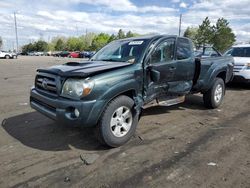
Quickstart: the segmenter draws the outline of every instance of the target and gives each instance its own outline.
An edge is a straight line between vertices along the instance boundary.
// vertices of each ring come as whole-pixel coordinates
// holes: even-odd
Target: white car
[[[234,71],[234,81],[237,81],[250,83],[250,44],[244,44],[242,45],[238,45],[234,46],[225,53],[225,55],[230,55],[234,57],[234,61],[235,63],[233,73]]]
[[[17,54],[12,52],[10,52],[0,51],[0,58],[10,59],[10,58],[14,59],[12,58],[17,58]]]

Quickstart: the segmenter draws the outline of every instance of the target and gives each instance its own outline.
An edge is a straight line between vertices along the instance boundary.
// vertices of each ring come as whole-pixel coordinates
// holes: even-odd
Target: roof
[[[175,35],[163,35],[157,34],[159,35],[146,35],[135,37],[128,38],[122,39],[119,40],[144,40],[149,39],[149,40],[157,38],[166,37],[178,37]]]
[[[236,47],[240,48],[245,47],[250,47],[250,44],[240,44],[238,45],[234,45],[233,48],[238,48]]]

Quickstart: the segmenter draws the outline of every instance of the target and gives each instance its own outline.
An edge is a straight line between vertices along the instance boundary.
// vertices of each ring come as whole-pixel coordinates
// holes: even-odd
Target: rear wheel
[[[204,103],[207,108],[212,108],[212,109],[216,108],[220,106],[223,100],[225,92],[225,84],[222,78],[216,78],[213,85],[212,86],[206,93],[204,93],[203,97]]]
[[[10,59],[10,57],[11,56],[7,55],[6,54],[5,59]]]
[[[130,98],[126,96],[119,96],[111,101],[107,106],[103,113],[97,126],[96,129],[97,136],[99,140],[102,143],[111,147],[116,147],[120,146],[124,144],[132,137],[135,132],[138,121],[138,118],[134,109],[133,110],[134,102],[131,98]]]

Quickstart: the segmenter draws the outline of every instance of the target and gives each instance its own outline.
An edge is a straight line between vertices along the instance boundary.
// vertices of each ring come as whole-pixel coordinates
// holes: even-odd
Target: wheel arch
[[[123,90],[119,92],[114,95],[111,96],[113,97],[106,98],[104,103],[103,104],[103,105],[97,107],[101,109],[100,110],[97,116],[96,116],[97,118],[95,120],[95,124],[97,124],[100,119],[100,118],[102,115],[106,107],[111,101],[120,96],[124,95],[130,98],[134,101],[134,96],[135,98],[137,94],[136,93],[136,89],[132,88],[124,90]],[[98,109],[96,109],[92,109],[92,110],[91,114],[95,112],[92,112]]]
[[[226,71],[222,71],[218,73],[216,77],[216,78],[220,78],[223,79],[224,83],[226,82]]]

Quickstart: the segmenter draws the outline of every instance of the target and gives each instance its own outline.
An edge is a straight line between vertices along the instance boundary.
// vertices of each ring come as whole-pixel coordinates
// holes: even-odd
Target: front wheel
[[[120,146],[124,144],[134,135],[138,121],[138,117],[136,112],[133,107],[134,107],[134,102],[131,98],[122,95],[112,100],[107,106],[102,115],[96,128],[96,130],[97,136],[100,142],[111,147],[116,147]]]
[[[220,106],[223,100],[225,92],[225,84],[222,78],[216,78],[213,85],[212,86],[206,93],[204,93],[203,97],[204,103],[207,108],[211,108],[214,109]]]
[[[6,54],[5,59],[10,59],[10,57],[11,56],[7,55]]]

